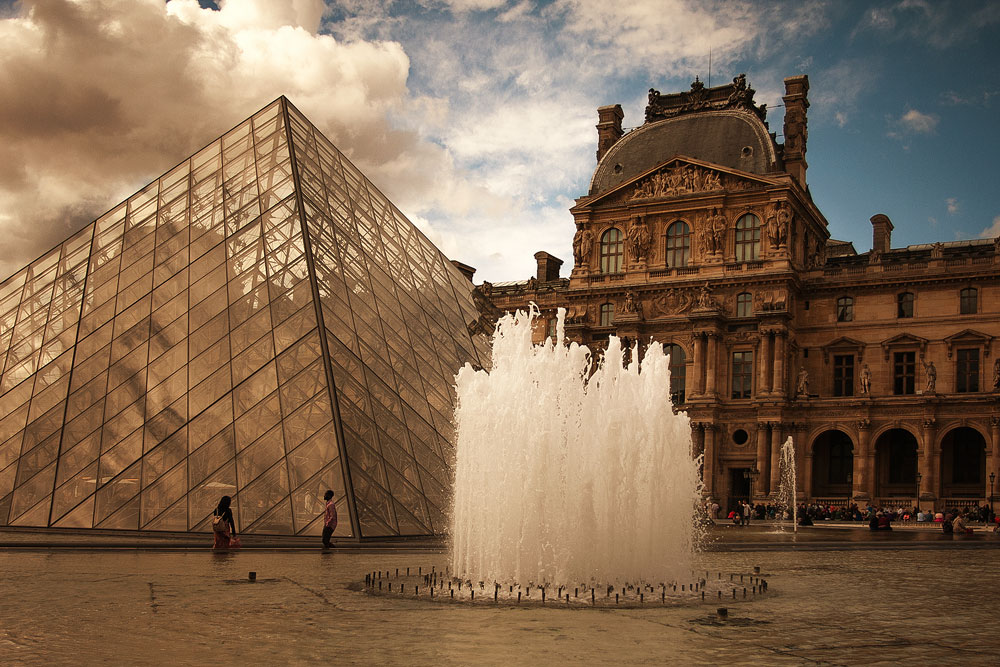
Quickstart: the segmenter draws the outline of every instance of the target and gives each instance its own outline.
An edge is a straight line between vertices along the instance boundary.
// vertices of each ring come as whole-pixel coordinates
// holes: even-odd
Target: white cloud
[[[959,201],[955,198],[947,198],[946,200],[947,212],[951,215],[958,213],[959,209]]]
[[[901,125],[906,129],[912,132],[919,133],[930,133],[934,131],[940,119],[935,114],[926,114],[914,109],[909,109],[900,119]]]
[[[995,238],[1000,236],[1000,214],[993,219],[992,225],[982,230],[979,235],[979,238]]]
[[[321,0],[225,0],[218,10],[202,9],[196,0],[25,0],[13,16],[0,21],[0,98],[6,100],[0,108],[0,229],[6,241],[0,247],[0,278],[10,274],[131,193],[279,95],[285,94],[404,210],[428,208],[467,210],[476,202],[491,199],[485,189],[471,184],[457,171],[447,149],[397,124],[409,114],[437,124],[447,112],[435,99],[413,98],[407,87],[410,61],[398,42],[379,40],[341,40],[316,32],[326,8]]]
[[[839,127],[845,127],[850,117],[858,109],[859,103],[874,87],[882,69],[880,63],[876,60],[845,59],[826,69],[816,72],[810,76],[811,90],[811,116],[834,122]]]

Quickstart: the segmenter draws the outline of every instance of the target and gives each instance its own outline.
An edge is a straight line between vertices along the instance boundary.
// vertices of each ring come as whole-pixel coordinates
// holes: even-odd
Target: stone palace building
[[[893,222],[883,214],[872,215],[873,247],[860,254],[851,243],[831,239],[826,218],[813,201],[806,180],[808,77],[785,78],[783,143],[778,143],[743,74],[724,86],[707,88],[697,79],[688,91],[665,95],[651,89],[644,124],[625,134],[621,105],[599,107],[597,162],[588,192],[571,209],[576,225],[570,278],[560,277],[561,260],[545,252],[536,252],[537,274],[526,281],[482,285],[480,289],[500,311],[524,308],[532,301],[541,309],[536,341],[554,333],[557,307],[567,308],[566,337],[599,350],[611,335],[666,347],[671,355],[674,408],[688,411],[696,453],[704,453],[704,494],[726,507],[742,497],[765,501],[778,488],[780,446],[791,435],[797,454],[800,500],[840,504],[850,501],[896,506],[955,507],[987,502],[1000,469],[1000,351],[992,344],[1000,334],[1000,240],[975,240],[892,247]]]

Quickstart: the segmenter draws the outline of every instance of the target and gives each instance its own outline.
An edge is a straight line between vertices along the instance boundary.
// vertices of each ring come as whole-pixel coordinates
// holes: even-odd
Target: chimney
[[[620,104],[598,107],[599,122],[596,127],[598,131],[598,139],[597,160],[600,161],[603,156],[623,135],[622,122],[624,114]]]
[[[806,187],[806,175],[807,163],[805,158],[807,139],[807,110],[809,106],[807,95],[809,88],[808,78],[805,74],[784,79],[786,93],[783,97],[785,108],[784,127],[783,131],[785,140],[783,153],[785,169],[802,187]]]
[[[536,278],[538,282],[548,282],[558,280],[560,276],[560,268],[564,261],[544,251],[540,251],[534,254],[537,264],[537,269]]]
[[[872,252],[881,254],[891,249],[891,232],[894,228],[890,219],[885,214],[876,214],[869,219],[873,227],[873,233]]]
[[[476,269],[470,266],[460,262],[456,260],[451,260],[451,263],[471,282],[473,281],[473,277]]]

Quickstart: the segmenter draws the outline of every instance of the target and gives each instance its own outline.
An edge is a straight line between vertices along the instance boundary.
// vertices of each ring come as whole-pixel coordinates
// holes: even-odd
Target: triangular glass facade
[[[317,534],[321,529],[324,490],[334,489],[341,519],[337,535],[361,537],[441,534],[450,484],[452,377],[463,363],[485,360],[485,340],[470,335],[466,324],[478,318],[469,282],[361,173],[284,98],[279,99],[3,283],[0,294],[0,525],[204,532],[219,496],[232,495],[239,532],[270,534]]]

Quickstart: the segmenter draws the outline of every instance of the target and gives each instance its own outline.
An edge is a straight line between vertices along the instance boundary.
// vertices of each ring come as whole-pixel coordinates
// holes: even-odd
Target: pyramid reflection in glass
[[[320,533],[325,489],[334,489],[340,520],[336,535],[360,537],[440,534],[451,481],[453,375],[464,362],[479,363],[486,343],[465,325],[478,318],[470,282],[284,97],[274,102],[0,285],[0,525],[207,532],[210,513],[222,495],[231,495],[239,532],[292,535]]]

